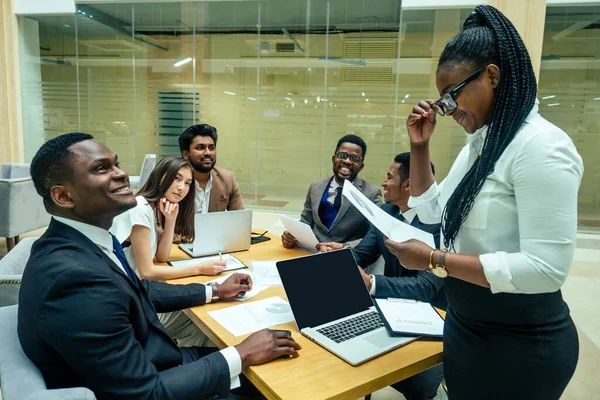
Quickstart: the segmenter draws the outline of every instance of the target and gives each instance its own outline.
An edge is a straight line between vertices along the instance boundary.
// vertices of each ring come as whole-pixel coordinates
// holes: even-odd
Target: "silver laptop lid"
[[[299,330],[310,327],[316,327],[329,322],[368,310],[373,304],[371,297],[366,287],[350,248],[326,253],[321,253],[299,258],[277,262],[277,267],[289,302]]]
[[[199,213],[195,214],[195,239],[193,245],[193,250],[194,256],[216,254],[220,251],[224,253],[237,251],[246,250],[250,247],[250,243],[252,223],[252,210],[238,210],[234,211],[230,211],[207,213]]]

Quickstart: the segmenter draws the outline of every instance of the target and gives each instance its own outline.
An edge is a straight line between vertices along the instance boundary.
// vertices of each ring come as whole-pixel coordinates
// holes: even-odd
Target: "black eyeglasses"
[[[460,90],[469,83],[477,78],[488,66],[484,66],[474,72],[459,84],[447,93],[434,103],[436,107],[434,107],[435,111],[441,116],[445,116],[447,111],[454,111],[457,107],[456,98]]]
[[[348,153],[344,152],[336,152],[335,155],[335,157],[341,160],[345,160],[349,158],[350,158],[350,161],[354,163],[359,163],[362,159],[362,158],[354,154],[350,155]]]

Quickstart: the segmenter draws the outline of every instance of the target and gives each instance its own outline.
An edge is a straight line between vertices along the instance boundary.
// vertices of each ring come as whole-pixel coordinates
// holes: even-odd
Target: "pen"
[[[222,261],[222,253],[223,252],[219,251],[219,260]]]

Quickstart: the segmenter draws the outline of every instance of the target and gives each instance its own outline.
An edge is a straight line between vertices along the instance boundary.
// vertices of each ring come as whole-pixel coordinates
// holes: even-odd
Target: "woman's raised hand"
[[[424,145],[428,143],[434,131],[436,123],[436,119],[435,102],[432,100],[423,100],[414,106],[407,120],[407,128],[410,141],[414,145]]]
[[[179,207],[178,203],[173,203],[164,198],[165,197],[161,198],[159,202],[159,206],[160,212],[164,215],[166,220],[171,220],[175,221],[177,217],[179,209]]]

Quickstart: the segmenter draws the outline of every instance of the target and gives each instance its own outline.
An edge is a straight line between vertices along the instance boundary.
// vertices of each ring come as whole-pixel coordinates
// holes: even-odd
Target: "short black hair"
[[[404,152],[396,155],[394,159],[394,163],[400,164],[399,171],[400,176],[401,174],[402,181],[410,176],[410,152]],[[431,161],[431,167],[433,175],[435,175],[435,168],[433,163]]]
[[[185,150],[189,150],[191,144],[195,136],[207,136],[212,138],[215,144],[217,144],[218,136],[217,129],[211,125],[205,124],[198,124],[188,127],[179,137],[179,146],[181,153]]]
[[[85,133],[75,132],[61,135],[48,141],[42,145],[33,158],[30,168],[30,174],[36,190],[39,195],[44,199],[44,205],[48,211],[51,204],[50,190],[54,185],[63,183],[70,178],[73,171],[70,164],[71,158],[74,154],[68,149],[73,145],[82,141],[94,139],[93,136]]]
[[[364,161],[366,154],[367,150],[367,146],[364,140],[360,137],[354,134],[348,134],[340,138],[338,142],[337,141],[336,152],[337,152],[343,143],[351,143],[360,146],[362,150],[362,160]]]

